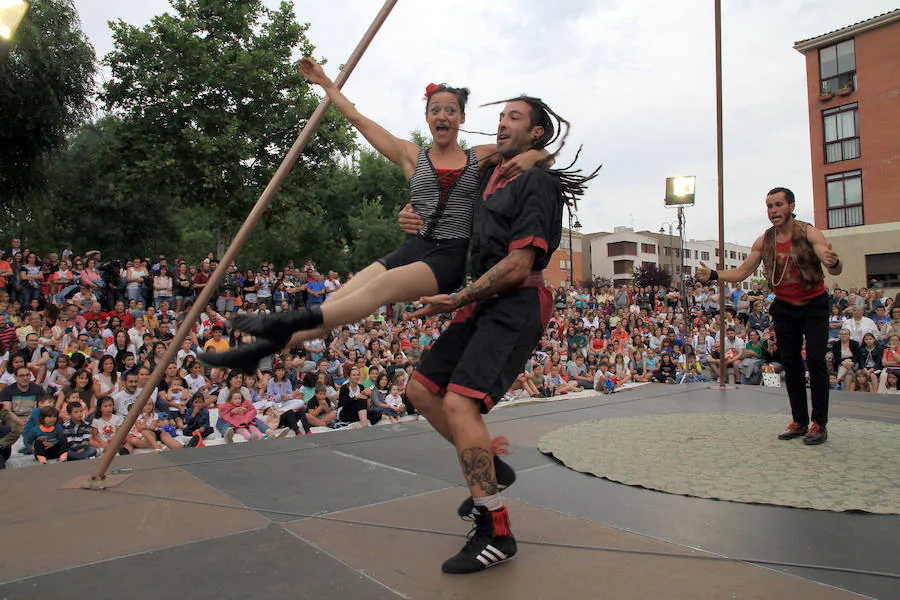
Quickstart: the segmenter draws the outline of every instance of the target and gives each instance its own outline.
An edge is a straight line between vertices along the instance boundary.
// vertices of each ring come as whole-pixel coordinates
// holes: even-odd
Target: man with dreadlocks
[[[476,572],[511,559],[518,551],[506,509],[500,496],[491,439],[482,417],[509,388],[538,343],[552,315],[553,297],[551,288],[545,284],[542,271],[560,242],[564,205],[583,192],[583,184],[597,173],[585,177],[535,166],[514,180],[507,179],[499,167],[486,174],[476,206],[470,258],[477,281],[455,293],[420,298],[424,307],[412,316],[456,312],[452,323],[423,358],[407,389],[408,397],[439,433],[454,445],[471,495],[459,509],[460,516],[474,521],[474,533],[458,554],[443,562],[444,573],[459,574]],[[507,101],[500,117],[496,138],[501,164],[530,149],[543,148],[560,137],[565,122],[539,99],[523,96]]]

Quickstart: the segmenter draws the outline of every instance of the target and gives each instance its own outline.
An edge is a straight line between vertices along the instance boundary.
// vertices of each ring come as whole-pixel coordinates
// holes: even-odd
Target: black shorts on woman
[[[411,201],[415,210],[425,223],[417,235],[408,235],[400,247],[377,261],[389,270],[419,262],[425,263],[431,270],[438,284],[438,294],[452,293],[460,288],[464,280],[475,202],[481,183],[478,161],[474,149],[466,150],[467,162],[461,170],[439,172],[432,163],[427,148],[419,149],[415,170],[409,180]],[[441,185],[441,177],[451,177],[449,185]]]

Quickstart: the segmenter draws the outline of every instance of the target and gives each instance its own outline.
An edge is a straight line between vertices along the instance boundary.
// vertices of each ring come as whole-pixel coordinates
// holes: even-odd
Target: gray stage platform
[[[128,482],[108,491],[59,491],[55,488],[77,475],[90,472],[91,463],[3,471],[2,553],[0,557],[0,598],[156,600],[175,596],[195,599],[292,598],[340,599],[437,598],[726,598],[900,598],[900,579],[803,568],[753,564],[753,559],[900,573],[900,517],[826,512],[688,498],[619,485],[569,470],[535,450],[539,436],[558,427],[590,419],[665,413],[720,413],[727,432],[729,413],[788,413],[782,389],[742,388],[724,393],[701,386],[654,386],[608,395],[504,409],[488,416],[491,433],[509,437],[520,480],[505,493],[520,546],[519,556],[509,564],[469,577],[442,576],[439,563],[460,548],[469,526],[455,518],[455,507],[466,495],[453,451],[424,421],[281,440],[121,458],[112,467],[134,469]],[[900,422],[900,404],[895,397],[838,393],[832,396],[832,415]],[[673,555],[738,557],[750,562],[715,561]],[[801,482],[817,473],[785,473]],[[832,430],[828,444],[840,444],[840,430]]]

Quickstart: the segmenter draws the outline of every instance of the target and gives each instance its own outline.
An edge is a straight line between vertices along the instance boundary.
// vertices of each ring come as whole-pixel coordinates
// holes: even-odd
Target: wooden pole
[[[234,261],[278,190],[317,128],[331,104],[326,95],[321,101],[302,130],[225,253],[216,269],[194,303],[164,355],[154,370],[115,436],[91,476],[91,487],[100,487],[113,460],[124,443],[126,436],[138,418],[142,407],[150,397],[153,390],[163,378],[167,365],[173,362],[182,343],[208,303],[226,272],[228,265]],[[336,87],[341,88],[357,64],[398,0],[387,0],[347,61],[335,81]]]
[[[719,259],[717,267],[719,271],[725,270],[725,252],[724,195],[723,131],[723,111],[721,33],[721,0],[714,0],[715,10],[715,51],[716,73],[716,130],[717,152],[718,192],[718,215]],[[719,351],[720,355],[719,372],[719,390],[726,390],[727,372],[725,365],[725,285],[721,278],[718,282],[719,306]]]

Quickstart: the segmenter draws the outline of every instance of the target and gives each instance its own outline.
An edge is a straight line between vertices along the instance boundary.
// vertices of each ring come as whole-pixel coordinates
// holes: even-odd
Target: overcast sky
[[[674,210],[663,207],[665,177],[690,173],[697,176],[697,205],[686,210],[687,238],[714,239],[717,235],[714,21],[712,0],[494,0],[399,1],[343,90],[362,112],[402,138],[415,128],[425,129],[423,95],[427,82],[443,82],[472,89],[466,129],[495,132],[498,108],[477,105],[523,93],[541,97],[573,125],[559,164],[568,164],[579,144],[585,145],[579,164],[587,169],[604,164],[578,209],[583,232],[608,231],[619,225],[654,231],[675,218]],[[723,3],[725,202],[726,240],[747,245],[769,225],[764,212],[764,192],[777,185],[792,188],[798,197],[797,216],[812,221],[811,175],[804,57],[792,49],[793,43],[896,9],[896,0],[734,0]],[[294,1],[297,20],[311,23],[308,36],[333,79],[381,6],[381,0]],[[74,0],[84,28],[101,58],[113,48],[107,21],[120,19],[141,28],[161,12],[174,12],[167,0]],[[463,135],[472,144],[491,142],[492,137]]]

